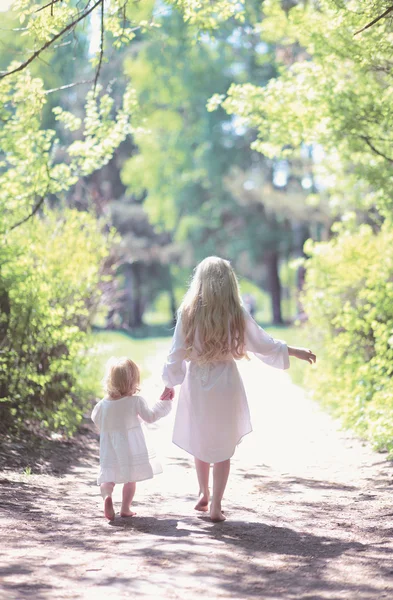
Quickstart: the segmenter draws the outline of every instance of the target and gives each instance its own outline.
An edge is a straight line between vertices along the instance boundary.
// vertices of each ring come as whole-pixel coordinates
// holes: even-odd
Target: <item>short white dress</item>
[[[115,400],[105,398],[98,402],[94,408],[91,417],[100,432],[100,469],[96,484],[109,482],[120,483],[136,482],[149,479],[162,472],[162,467],[157,458],[154,450],[147,445],[142,426],[141,419],[148,423],[152,423],[170,413],[172,401],[159,401],[151,409],[142,397],[134,395]]]
[[[185,340],[180,316],[176,325],[171,349],[163,370],[163,381],[168,388],[181,384],[173,434],[173,442],[181,448],[195,457],[208,463],[220,462],[231,458],[242,438],[252,431],[249,408],[245,391],[237,366],[232,354],[217,362],[201,365],[196,362],[197,353],[200,349],[197,331],[194,354],[190,360],[185,360]],[[289,357],[286,343],[273,338],[264,331],[244,308],[245,330],[245,350],[253,353],[266,364],[281,369],[289,369]]]

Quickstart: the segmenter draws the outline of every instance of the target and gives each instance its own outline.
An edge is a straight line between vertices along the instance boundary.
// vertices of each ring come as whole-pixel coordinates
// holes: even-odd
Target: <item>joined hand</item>
[[[166,388],[164,390],[160,397],[160,400],[173,400],[175,394],[173,388],[164,387]]]

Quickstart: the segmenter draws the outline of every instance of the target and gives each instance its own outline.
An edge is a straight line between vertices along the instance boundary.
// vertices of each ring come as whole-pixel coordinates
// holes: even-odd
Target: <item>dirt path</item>
[[[154,443],[162,452],[165,474],[138,486],[136,501],[137,518],[127,520],[117,517],[112,526],[104,520],[95,480],[98,448],[95,434],[87,429],[74,445],[60,444],[42,449],[44,459],[33,463],[42,474],[22,474],[16,448],[10,448],[6,462],[17,467],[0,472],[1,549],[0,574],[0,597],[5,600],[31,598],[38,600],[118,598],[153,599],[179,599],[208,598],[287,600],[378,600],[393,597],[393,472],[390,464],[359,442],[339,432],[335,423],[293,386],[287,374],[269,369],[256,361],[242,365],[249,391],[254,431],[239,447],[234,460],[225,505],[228,521],[215,525],[192,511],[197,490],[191,459],[169,442],[173,415],[151,433]],[[152,380],[148,387],[157,394],[159,389]]]

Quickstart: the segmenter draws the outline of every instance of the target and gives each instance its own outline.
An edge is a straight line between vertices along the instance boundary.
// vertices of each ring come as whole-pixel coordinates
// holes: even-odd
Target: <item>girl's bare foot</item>
[[[126,508],[123,508],[123,504],[120,510],[120,516],[123,517],[135,517],[136,513],[134,513],[134,511],[130,509],[130,505],[126,506],[125,504]]]
[[[227,520],[224,514],[221,509],[221,505],[217,507],[212,505],[210,509],[210,517],[213,522],[219,522]]]
[[[120,516],[123,517],[132,517],[136,515],[137,513],[130,510],[131,509],[124,510],[122,509],[120,513]]]
[[[104,514],[106,518],[110,521],[113,521],[115,518],[115,514],[113,506],[113,504],[111,496],[107,496],[104,501]]]
[[[195,510],[203,512],[207,512],[208,510],[209,497],[201,493],[198,501],[194,508]]]

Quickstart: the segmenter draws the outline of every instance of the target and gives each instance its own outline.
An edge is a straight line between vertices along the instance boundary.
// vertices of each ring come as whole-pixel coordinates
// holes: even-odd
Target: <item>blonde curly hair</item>
[[[114,400],[133,395],[140,390],[140,372],[138,366],[130,359],[125,357],[119,358],[112,357],[107,363],[106,374],[103,381],[104,388],[108,396]]]
[[[205,363],[213,361],[219,361],[229,354],[232,354],[234,358],[239,359],[247,355],[245,351],[245,324],[238,282],[230,262],[214,255],[205,259],[197,265],[189,288],[178,311],[181,317],[186,346],[186,358],[190,358],[193,350],[197,330],[202,349],[197,359],[198,363]]]

